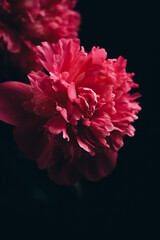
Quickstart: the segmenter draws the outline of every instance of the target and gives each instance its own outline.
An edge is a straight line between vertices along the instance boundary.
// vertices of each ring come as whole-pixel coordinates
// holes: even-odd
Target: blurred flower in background
[[[105,49],[94,46],[89,54],[85,51],[83,47],[80,49],[80,39],[66,39],[62,38],[56,43],[43,42],[41,46],[37,46],[39,60],[46,71],[32,71],[28,76],[30,80],[30,84],[15,82],[7,82],[0,84],[0,119],[5,122],[15,126],[14,135],[17,144],[26,157],[36,160],[40,169],[48,169],[48,174],[55,183],[60,184],[74,184],[83,177],[93,181],[99,180],[110,174],[116,165],[117,155],[118,151],[123,145],[123,138],[125,135],[134,136],[135,129],[131,124],[138,118],[137,115],[141,108],[135,100],[141,95],[138,93],[129,93],[133,89],[139,86],[133,82],[134,73],[126,73],[126,60],[121,56],[117,59],[106,59],[107,55]]]
[[[0,40],[1,50],[5,50],[9,53],[9,57],[13,65],[22,69],[26,72],[28,72],[32,69],[36,70],[40,68],[40,63],[37,57],[37,52],[35,46],[41,43],[41,41],[47,41],[51,43],[57,42],[61,37],[66,38],[73,38],[77,37],[77,33],[79,29],[80,21],[80,14],[72,9],[75,7],[76,1],[74,0],[17,0],[13,1],[7,0],[0,0]]]

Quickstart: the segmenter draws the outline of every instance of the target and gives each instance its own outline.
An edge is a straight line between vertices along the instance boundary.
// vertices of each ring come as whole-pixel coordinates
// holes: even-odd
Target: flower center
[[[98,102],[96,93],[91,89],[87,88],[80,88],[82,87],[78,88],[78,95],[74,102],[74,105],[79,108],[79,109],[83,114],[84,117],[91,117],[93,115],[96,108],[96,106]]]

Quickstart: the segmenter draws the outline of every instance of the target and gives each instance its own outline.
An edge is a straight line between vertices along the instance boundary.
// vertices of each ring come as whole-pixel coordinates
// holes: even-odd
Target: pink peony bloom
[[[82,46],[80,50],[80,43],[79,39],[60,39],[57,44],[51,44],[44,42],[37,48],[39,52],[39,58],[47,73],[40,71],[33,71],[28,75],[31,85],[18,82],[6,82],[0,84],[0,119],[5,122],[15,126],[14,135],[16,141],[20,149],[27,157],[37,161],[39,168],[43,169],[47,168],[50,177],[58,184],[72,184],[84,177],[92,181],[98,180],[105,177],[112,172],[116,164],[118,150],[123,146],[123,135],[134,136],[135,129],[131,124],[137,118],[137,114],[141,108],[135,100],[140,96],[138,93],[130,94],[129,91],[134,88],[139,86],[132,81],[133,73],[126,73],[126,60],[122,57],[115,59],[106,59],[107,55],[106,50],[94,47],[88,55]]]
[[[77,33],[80,22],[80,14],[72,9],[73,9],[76,3],[76,0],[13,0],[0,0],[0,31],[1,45],[9,51],[14,61],[24,69],[28,71],[34,67],[34,69],[39,68],[35,45],[39,45],[43,41],[47,41],[51,43],[57,42],[61,38],[73,38],[77,37]]]

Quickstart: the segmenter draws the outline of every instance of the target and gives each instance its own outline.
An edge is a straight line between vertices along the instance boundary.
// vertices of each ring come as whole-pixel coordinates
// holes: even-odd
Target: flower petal
[[[91,181],[96,181],[107,176],[108,175],[112,172],[116,165],[117,156],[117,152],[114,152],[112,151],[108,148],[104,148],[101,152],[97,153],[96,154],[94,157],[90,156],[87,157],[82,159],[79,163],[78,168],[81,174],[86,178]]]
[[[69,142],[69,137],[66,130],[66,121],[61,117],[63,116],[54,116],[56,117],[52,118],[49,120],[48,121],[45,125],[45,126],[49,131],[51,134],[56,135],[57,135],[62,132],[63,134],[63,138],[68,140]]]
[[[69,85],[68,90],[68,96],[70,101],[73,102],[74,102],[77,96],[76,92],[75,83],[73,82]]]
[[[0,84],[0,120],[1,120],[7,123],[17,126],[19,126],[26,123],[28,118],[30,117],[30,114],[25,111],[23,107],[23,104],[24,102],[32,97],[31,86],[27,84],[18,82],[5,82]]]
[[[14,137],[17,144],[22,153],[28,158],[33,159],[31,160],[37,161],[37,163],[40,169],[44,169],[48,167],[48,164],[51,159],[53,155],[53,147],[54,145],[52,141],[50,141],[48,137],[44,133],[44,128],[41,127],[41,123],[36,121],[32,121],[23,127],[16,127],[14,130]]]

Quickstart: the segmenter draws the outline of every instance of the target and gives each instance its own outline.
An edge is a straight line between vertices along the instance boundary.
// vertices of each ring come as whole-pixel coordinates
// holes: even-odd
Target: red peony
[[[36,50],[35,45],[39,45],[43,41],[47,41],[51,43],[56,42],[61,38],[73,38],[77,37],[77,33],[80,22],[80,14],[72,9],[73,9],[76,3],[76,0],[13,0],[0,0],[0,31],[1,45],[8,50],[13,58],[17,65],[21,65],[22,68],[28,71],[31,69],[38,67],[39,63],[36,54]]]
[[[134,127],[130,124],[137,118],[137,114],[141,109],[138,103],[134,100],[140,96],[138,93],[130,94],[129,91],[134,88],[139,86],[132,81],[133,73],[126,73],[126,60],[122,57],[115,59],[106,59],[107,55],[106,50],[94,47],[88,55],[82,46],[80,50],[80,43],[79,39],[60,39],[57,44],[51,44],[44,42],[38,48],[40,61],[46,70],[46,73],[39,71],[33,71],[28,75],[31,85],[18,82],[6,82],[0,84],[0,119],[5,122],[15,126],[14,135],[16,141],[20,149],[27,157],[37,161],[39,168],[43,169],[47,168],[50,177],[58,184],[72,184],[84,177],[92,181],[106,177],[114,168],[116,164],[117,154],[118,150],[123,146],[123,135],[133,136],[135,131]]]

